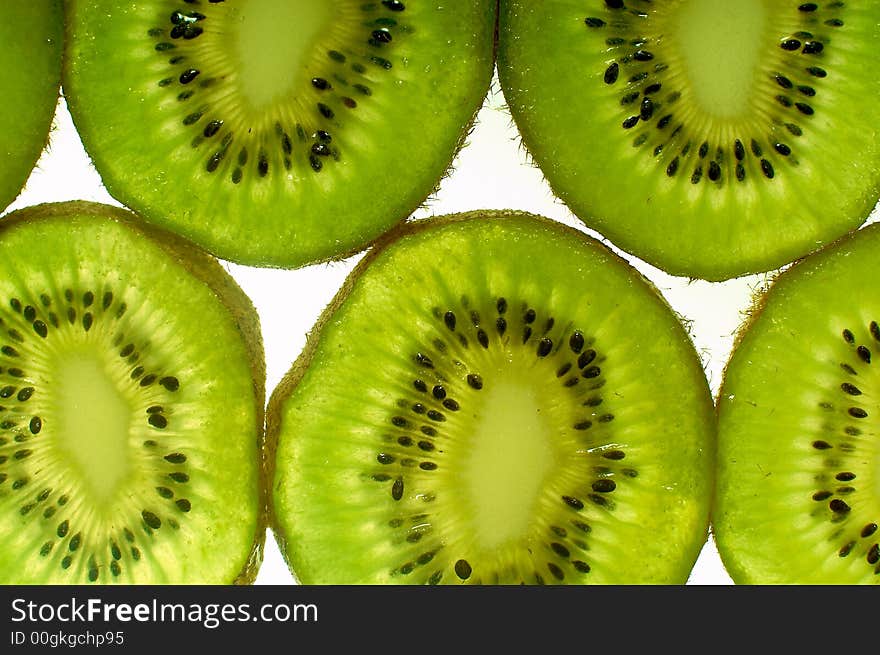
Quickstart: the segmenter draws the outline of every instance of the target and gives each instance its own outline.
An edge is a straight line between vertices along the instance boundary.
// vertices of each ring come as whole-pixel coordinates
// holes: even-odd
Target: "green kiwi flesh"
[[[67,3],[68,39],[63,85],[77,129],[110,194],[148,220],[180,233],[221,258],[249,265],[291,267],[338,258],[357,251],[418,208],[436,188],[461,144],[488,89],[494,62],[495,1],[451,0],[440,4],[391,0],[143,0],[121,4],[115,0],[74,0]]]
[[[281,549],[296,579],[305,584],[499,584],[684,583],[707,536],[714,448],[714,423],[711,398],[701,364],[681,323],[654,287],[621,259],[581,232],[543,218],[515,212],[477,212],[408,223],[385,237],[358,265],[310,335],[304,352],[271,396],[267,417],[267,439],[273,464],[270,519]]]
[[[874,2],[805,2],[798,0],[701,0],[658,2],[639,0],[545,1],[501,0],[498,60],[500,83],[524,143],[556,193],[577,216],[621,248],[674,275],[719,280],[779,268],[858,227],[875,207],[880,191],[880,115],[876,46],[880,33],[880,6]]]
[[[3,74],[0,78],[0,95],[4,99],[0,109],[0,154],[2,158],[0,169],[0,211],[8,206],[19,194],[47,143],[59,93],[63,44],[63,12],[61,0],[41,0],[37,2],[0,2],[0,40],[4,61]]]
[[[872,225],[858,231],[782,273],[760,300],[728,364],[718,400],[719,434],[717,503],[714,512],[714,532],[723,562],[736,582],[751,584],[880,584],[880,532],[880,448],[877,398],[880,394],[877,355],[880,351],[880,293],[877,288],[877,259],[880,252],[880,226]]]
[[[0,224],[0,584],[225,583],[253,581],[260,562],[266,526],[259,449],[263,431],[264,367],[259,325],[251,303],[215,260],[177,237],[146,226],[126,211],[89,203],[61,203],[14,211]]]

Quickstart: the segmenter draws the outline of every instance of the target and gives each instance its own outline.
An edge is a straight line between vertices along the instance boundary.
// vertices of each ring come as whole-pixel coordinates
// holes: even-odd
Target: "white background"
[[[554,197],[537,168],[531,164],[521,145],[496,81],[477,120],[476,126],[436,195],[428,200],[415,218],[476,209],[520,209],[550,217],[592,234]],[[267,364],[267,393],[273,389],[302,349],[307,333],[359,257],[341,262],[307,267],[293,271],[249,268],[231,264],[225,265],[257,307],[262,325]],[[750,276],[722,283],[711,283],[673,278],[624,253],[626,257],[659,288],[672,306],[686,321],[704,365],[714,395],[737,330],[756,294],[770,278],[766,275]],[[62,99],[47,151],[43,154],[25,188],[8,210],[49,202],[72,200],[88,200],[119,205],[108,195],[81,144]],[[731,584],[710,537],[692,572],[690,584]],[[264,562],[257,579],[257,584],[285,584],[293,581],[270,533],[267,538]]]

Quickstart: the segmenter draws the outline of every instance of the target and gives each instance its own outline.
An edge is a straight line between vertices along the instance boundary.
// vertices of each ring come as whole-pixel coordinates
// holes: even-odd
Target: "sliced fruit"
[[[412,223],[390,235],[361,262],[317,325],[304,352],[272,396],[268,416],[269,443],[275,468],[271,504],[275,533],[294,575],[303,583],[517,584],[598,583],[684,583],[706,536],[714,447],[712,405],[703,369],[683,326],[657,291],[621,259],[579,231],[527,214],[483,212]]]
[[[259,448],[262,434],[264,369],[258,321],[250,302],[217,262],[179,238],[145,227],[129,212],[89,203],[64,203],[21,210],[0,223],[0,584],[152,583],[207,584],[252,581],[260,562],[265,531]]]

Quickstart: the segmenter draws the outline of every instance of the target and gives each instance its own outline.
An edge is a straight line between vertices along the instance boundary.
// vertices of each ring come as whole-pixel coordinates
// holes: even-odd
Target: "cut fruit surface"
[[[110,194],[148,219],[187,236],[219,257],[250,265],[292,267],[354,253],[412,212],[434,191],[457,151],[488,89],[494,61],[495,2],[455,0],[441,4],[387,0],[229,0],[223,1],[145,0],[121,5],[113,0],[68,2],[68,45],[64,87],[78,131]]]
[[[304,352],[269,400],[268,437],[275,467],[271,504],[273,527],[293,573],[302,583],[493,584],[684,582],[706,537],[714,443],[711,399],[700,362],[682,325],[656,290],[623,261],[584,234],[546,219],[519,213],[482,212],[414,222],[392,233],[360,263],[318,324]]]
[[[737,583],[825,584],[880,583],[880,441],[877,437],[880,388],[877,355],[880,350],[880,294],[877,289],[877,258],[880,251],[880,226],[868,226],[791,268],[780,276],[758,304],[727,367],[718,402],[719,436],[717,504],[714,510],[714,531],[724,564]]]
[[[144,226],[129,212],[90,203],[62,203],[14,212],[0,224],[0,584],[152,583],[203,584],[253,581],[261,556],[265,531],[259,450],[262,431],[264,389],[263,356],[257,317],[249,301],[217,262],[179,238]]]
[[[59,93],[63,44],[63,12],[61,0],[40,0],[36,2],[11,1],[0,3],[0,42],[4,58],[4,67],[0,82],[0,94],[4,100],[0,108],[0,154],[2,158],[0,169],[0,211],[8,206],[18,195],[47,143]]]
[[[501,85],[524,143],[556,193],[580,219],[621,248],[674,275],[719,280],[778,268],[857,228],[873,210],[880,195],[880,133],[872,127],[880,121],[880,80],[874,71],[880,27],[880,7],[875,3],[839,2],[680,0],[659,3],[642,0],[545,1],[501,0],[498,64]]]

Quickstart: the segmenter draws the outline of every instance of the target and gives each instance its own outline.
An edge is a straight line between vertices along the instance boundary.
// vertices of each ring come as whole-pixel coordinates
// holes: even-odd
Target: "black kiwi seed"
[[[578,358],[577,363],[579,368],[583,369],[593,362],[596,358],[597,354],[595,350],[589,349],[580,354]]]
[[[547,565],[548,569],[555,578],[561,582],[564,578],[564,573],[559,566],[552,562],[548,562]]]
[[[147,510],[143,510],[141,514],[144,521],[146,525],[153,529],[159,529],[161,526],[161,521],[158,516],[151,512]]]
[[[609,65],[604,74],[604,82],[609,85],[614,84],[617,80],[619,76],[619,66],[617,62],[615,62]]]
[[[475,390],[479,390],[483,388],[483,383],[482,379],[479,375],[473,374],[468,374],[467,379],[468,385]]]
[[[167,390],[172,392],[176,392],[180,386],[179,380],[175,377],[171,376],[167,376],[159,379],[159,384]]]
[[[461,580],[465,580],[469,579],[472,573],[472,569],[470,565],[465,559],[460,559],[455,562],[454,569],[455,573]]]
[[[397,477],[394,482],[392,486],[391,495],[394,500],[399,500],[402,498],[404,489],[404,482],[402,477]]]
[[[599,493],[609,493],[615,490],[617,485],[613,480],[607,479],[601,479],[597,480],[591,485],[593,490]]]
[[[182,73],[179,77],[179,82],[185,85],[190,83],[196,79],[200,75],[201,71],[197,69],[188,69]]]
[[[840,499],[834,499],[829,502],[829,507],[834,513],[839,514],[845,514],[851,511],[851,507],[844,501]]]
[[[217,134],[223,124],[223,120],[212,120],[204,127],[203,133],[206,138],[210,138]]]

